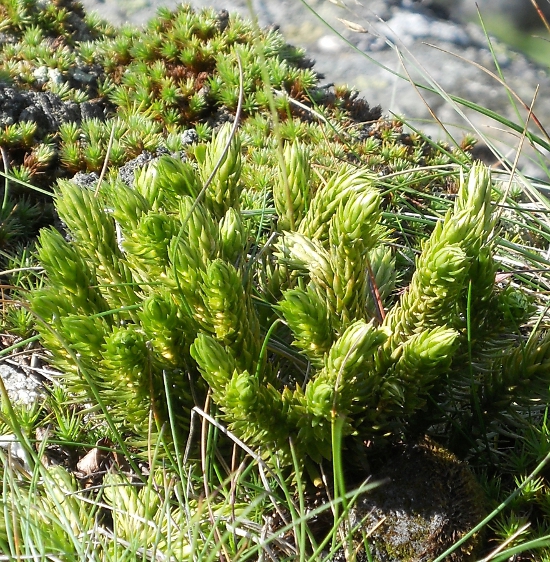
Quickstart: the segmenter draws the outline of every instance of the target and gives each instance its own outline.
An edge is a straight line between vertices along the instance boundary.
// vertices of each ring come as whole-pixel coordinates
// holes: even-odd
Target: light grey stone
[[[43,387],[39,380],[31,375],[26,374],[22,369],[13,367],[5,363],[0,363],[0,376],[3,381],[11,401],[16,403],[27,404],[34,404],[43,394]]]

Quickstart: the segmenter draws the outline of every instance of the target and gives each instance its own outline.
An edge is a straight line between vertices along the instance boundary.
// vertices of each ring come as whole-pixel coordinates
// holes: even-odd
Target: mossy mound
[[[484,493],[466,464],[458,461],[456,457],[429,440],[425,440],[420,443],[394,446],[387,454],[387,463],[373,474],[372,481],[381,483],[359,499],[350,516],[352,526],[361,523],[360,530],[369,537],[368,543],[372,560],[376,562],[427,562],[436,558],[460,539],[482,519],[486,512]],[[477,534],[445,559],[455,562],[473,560],[481,543],[482,536]]]

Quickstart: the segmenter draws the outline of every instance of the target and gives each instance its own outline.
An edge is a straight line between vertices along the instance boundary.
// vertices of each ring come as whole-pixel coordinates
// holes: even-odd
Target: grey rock
[[[119,169],[119,177],[126,185],[131,186],[133,185],[136,173],[148,164],[158,159],[158,155],[155,155],[148,151],[144,151],[138,156],[127,163]]]
[[[27,374],[20,368],[15,368],[3,362],[0,366],[0,376],[3,381],[11,401],[16,403],[27,404],[33,404],[38,401],[44,392],[42,384],[37,378]]]
[[[412,12],[402,11],[395,14],[388,22],[388,26],[392,31],[394,37],[389,38],[396,42],[400,40],[407,44],[412,44],[416,41],[428,38],[458,45],[464,47],[472,44],[472,38],[465,29],[453,22],[436,19],[427,14],[423,14]]]
[[[39,92],[19,90],[13,87],[0,86],[0,126],[5,126],[24,121],[31,121],[37,124],[39,136],[57,132],[61,124],[70,121],[80,122],[84,117],[97,117],[105,120],[106,109],[103,103],[96,101],[79,104],[75,102],[64,102],[57,95],[50,92]]]
[[[98,184],[99,180],[99,175],[94,172],[89,173],[79,172],[73,176],[72,181],[82,189],[86,190],[95,190]]]
[[[80,119],[78,121],[86,119],[97,118],[103,121],[106,117],[108,111],[105,105],[102,101],[98,100],[89,100],[91,101],[86,101],[79,104],[80,115]]]
[[[199,137],[195,129],[186,129],[181,135],[181,139],[183,144],[192,144],[198,142],[199,138]]]
[[[28,102],[28,104],[19,115],[19,121],[32,121],[36,123],[40,132],[44,134],[56,131],[62,122],[79,120],[80,117],[77,104],[69,102],[62,102],[59,97],[54,94],[47,92],[42,93],[32,92],[21,92],[21,94]]]
[[[365,34],[364,39],[357,42],[356,46],[365,51],[377,51],[385,49],[391,49],[393,44],[400,44],[406,47],[412,46],[419,41],[438,41],[465,47],[472,45],[474,40],[467,30],[453,22],[442,20],[434,19],[432,15],[411,11],[402,10],[397,12],[390,17],[386,23],[374,23],[377,34]]]

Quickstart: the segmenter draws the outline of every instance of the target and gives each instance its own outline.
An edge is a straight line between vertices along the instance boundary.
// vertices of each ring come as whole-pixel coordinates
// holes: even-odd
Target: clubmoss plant
[[[289,437],[306,464],[331,458],[332,427],[337,417],[344,417],[344,434],[349,443],[416,432],[449,419],[444,404],[453,397],[457,411],[471,411],[468,423],[478,423],[471,400],[464,401],[454,392],[470,377],[502,399],[492,415],[510,406],[508,384],[498,387],[488,384],[498,377],[520,378],[516,361],[537,363],[532,378],[543,372],[545,355],[521,343],[521,336],[509,339],[498,360],[483,355],[492,339],[505,331],[507,292],[497,290],[494,283],[492,194],[489,173],[478,163],[460,183],[455,203],[421,247],[414,271],[399,299],[394,298],[398,280],[391,244],[391,221],[383,220],[383,194],[373,173],[350,164],[340,165],[319,185],[310,182],[311,170],[305,147],[297,142],[286,147],[287,185],[274,183],[275,210],[263,209],[276,220],[276,241],[256,222],[247,195],[258,187],[242,184],[256,164],[243,157],[241,141],[225,125],[209,143],[194,148],[195,165],[165,156],[142,171],[131,188],[114,179],[100,188],[98,196],[69,182],[60,183],[55,205],[70,234],[70,241],[52,229],[41,233],[38,254],[48,274],[48,286],[32,295],[32,307],[44,323],[39,330],[77,399],[90,400],[90,384],[94,385],[116,421],[140,439],[151,431],[149,415],[152,411],[157,432],[168,421],[164,395],[166,388],[173,389],[182,433],[187,429],[190,409],[209,386],[233,432],[253,444],[272,447],[290,465]],[[483,366],[477,374],[466,368],[463,358],[467,355]],[[471,315],[479,320],[475,329],[476,345],[472,345]],[[281,178],[273,162],[267,172]],[[539,390],[532,386],[524,394],[529,398]],[[490,368],[490,380],[481,375]]]
[[[400,275],[396,268],[401,257],[392,240],[396,216],[383,210],[390,200],[371,171],[349,164],[335,164],[314,183],[310,151],[301,141],[286,145],[287,186],[283,184],[278,164],[243,150],[242,142],[226,125],[216,132],[211,142],[193,147],[186,161],[164,155],[137,173],[132,187],[113,176],[95,192],[63,180],[57,186],[56,207],[67,231],[65,236],[52,228],[41,233],[37,252],[47,274],[45,287],[31,292],[31,308],[40,320],[38,327],[71,399],[78,404],[98,403],[137,453],[153,437],[168,441],[170,425],[179,444],[187,438],[192,406],[202,405],[208,390],[232,433],[291,471],[317,473],[317,465],[333,457],[335,423],[340,426],[349,469],[361,465],[371,452],[364,444],[413,440],[430,431],[451,448],[466,430],[474,437],[488,427],[506,426],[505,416],[518,416],[545,393],[547,357],[544,332],[532,335],[529,341],[516,328],[530,312],[526,305],[509,314],[516,294],[495,284],[494,235],[496,220],[491,179],[483,164],[474,164],[466,176],[460,174],[455,201],[427,236],[420,230],[405,236],[418,252],[412,274]],[[279,179],[268,186],[251,182],[260,175]],[[452,419],[453,431],[441,432]],[[283,206],[284,192],[293,205]]]

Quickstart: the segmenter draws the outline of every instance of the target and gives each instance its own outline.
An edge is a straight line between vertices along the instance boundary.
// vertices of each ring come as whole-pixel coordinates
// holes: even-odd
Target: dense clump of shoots
[[[45,323],[40,330],[75,397],[84,402],[99,397],[117,424],[138,440],[168,421],[164,391],[172,388],[179,431],[187,432],[190,410],[208,387],[233,432],[250,443],[277,450],[283,463],[291,464],[289,438],[305,464],[332,457],[332,427],[338,417],[344,420],[342,432],[347,442],[402,435],[415,429],[420,415],[432,421],[425,409],[430,400],[443,400],[464,382],[464,353],[483,353],[484,345],[469,346],[465,320],[475,302],[477,315],[490,304],[493,309],[477,332],[489,339],[489,322],[505,321],[498,305],[507,295],[495,289],[491,239],[493,227],[490,174],[478,163],[460,183],[456,201],[420,248],[415,270],[400,299],[393,297],[398,282],[389,226],[382,214],[383,196],[372,173],[348,164],[325,176],[321,185],[310,184],[311,164],[303,144],[288,144],[285,153],[288,174],[273,187],[278,235],[274,244],[250,207],[256,161],[243,157],[240,139],[226,125],[218,131],[211,143],[193,148],[196,165],[165,156],[138,173],[132,187],[112,178],[95,193],[64,181],[58,187],[57,208],[70,233],[70,242],[52,229],[41,234],[38,254],[48,274],[48,287],[33,293],[32,307]],[[480,355],[479,361],[505,373],[511,359],[501,366]],[[264,162],[264,173],[278,175],[276,162]],[[518,357],[517,344],[510,340],[510,357]],[[285,192],[293,201],[286,209],[283,204]],[[150,428],[150,411],[156,428]]]
[[[296,225],[296,231],[283,231],[275,253],[279,265],[287,274],[290,287],[282,291],[277,308],[290,330],[293,341],[311,364],[306,379],[299,369],[280,377],[278,388],[269,385],[262,389],[262,379],[257,372],[239,372],[231,353],[212,339],[199,336],[191,351],[233,427],[259,443],[273,438],[276,447],[288,454],[289,435],[302,456],[318,461],[331,456],[331,427],[336,417],[345,416],[344,434],[363,440],[387,433],[404,431],[408,418],[423,408],[431,390],[441,377],[447,379],[453,358],[463,339],[459,331],[471,275],[475,271],[477,254],[489,247],[489,238],[492,231],[490,178],[484,168],[479,165],[472,169],[467,182],[462,182],[455,207],[437,227],[425,244],[408,290],[380,324],[372,300],[370,270],[382,281],[378,295],[389,296],[396,280],[386,246],[388,235],[381,220],[381,197],[374,185],[374,178],[364,171],[344,168],[315,193],[306,214]],[[212,366],[223,362],[227,366],[214,374]],[[271,429],[273,419],[277,419],[276,430]],[[283,215],[283,226],[289,223]]]

